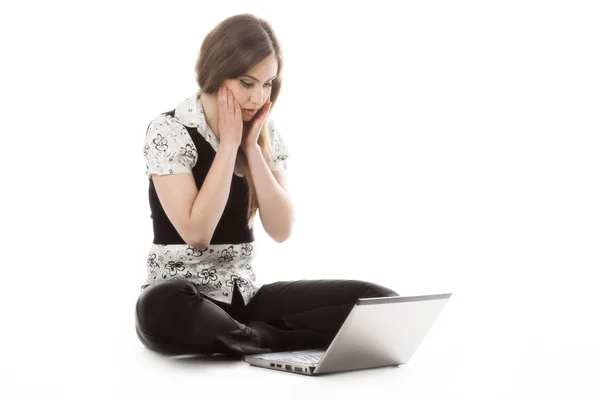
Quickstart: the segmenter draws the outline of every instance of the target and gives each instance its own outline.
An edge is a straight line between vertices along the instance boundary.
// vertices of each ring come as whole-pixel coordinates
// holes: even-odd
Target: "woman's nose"
[[[261,106],[263,98],[263,94],[262,90],[259,89],[252,92],[252,96],[251,101],[252,105],[257,108]]]

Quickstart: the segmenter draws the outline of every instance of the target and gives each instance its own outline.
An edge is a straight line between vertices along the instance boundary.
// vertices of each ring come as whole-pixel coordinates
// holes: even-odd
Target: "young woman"
[[[394,296],[397,292],[374,283],[355,280],[316,280],[282,281],[265,284],[257,280],[253,267],[255,250],[253,223],[258,208],[262,225],[269,236],[279,243],[289,239],[293,223],[293,208],[286,179],[288,149],[269,113],[277,100],[282,84],[282,57],[279,44],[269,23],[248,13],[226,18],[204,38],[196,65],[196,77],[200,90],[177,105],[175,109],[158,115],[148,126],[144,148],[154,235],[147,262],[148,275],[136,304],[135,321],[137,336],[148,349],[170,354],[207,354],[222,353],[237,356],[249,354],[328,347],[358,298]]]

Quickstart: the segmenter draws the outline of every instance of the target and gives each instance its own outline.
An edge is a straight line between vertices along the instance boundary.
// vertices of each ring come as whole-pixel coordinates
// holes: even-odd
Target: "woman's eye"
[[[242,80],[240,82],[242,83],[244,87],[249,88],[253,86],[253,84],[252,83],[248,83]],[[269,87],[272,87],[272,83],[266,83],[265,85]]]

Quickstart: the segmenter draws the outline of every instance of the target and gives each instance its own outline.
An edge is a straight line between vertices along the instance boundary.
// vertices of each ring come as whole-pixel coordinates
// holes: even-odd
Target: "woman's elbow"
[[[183,240],[190,246],[196,248],[207,248],[209,245],[210,241],[205,239],[206,238],[190,235],[189,235]]]
[[[286,241],[290,238],[291,234],[291,232],[286,234],[285,235],[273,237],[274,240],[278,243],[282,243]]]

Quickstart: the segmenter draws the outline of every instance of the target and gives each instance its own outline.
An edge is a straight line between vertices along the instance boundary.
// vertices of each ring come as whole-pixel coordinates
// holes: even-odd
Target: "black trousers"
[[[357,280],[313,280],[281,281],[263,285],[248,304],[244,304],[236,285],[231,305],[211,299],[199,292],[199,284],[184,280],[168,280],[151,285],[141,293],[136,303],[135,324],[138,338],[149,349],[169,355],[200,354],[210,355],[217,353],[238,356],[261,353],[327,348],[345,320],[358,298],[384,297],[399,295],[392,290],[374,283]]]

